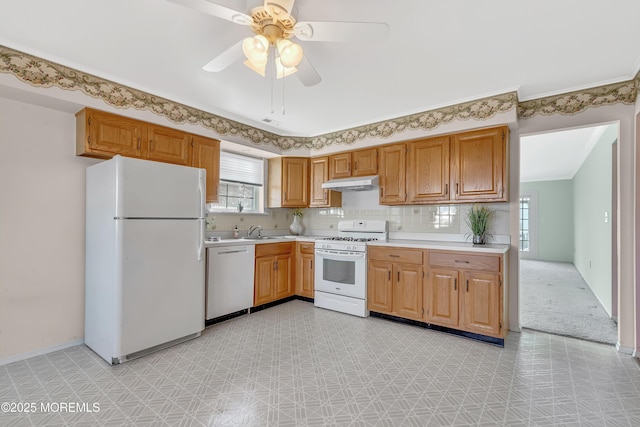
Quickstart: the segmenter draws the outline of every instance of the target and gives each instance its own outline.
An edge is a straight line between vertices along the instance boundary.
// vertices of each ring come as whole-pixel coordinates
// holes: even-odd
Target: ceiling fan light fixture
[[[295,66],[291,67],[287,67],[283,65],[280,58],[276,58],[275,62],[276,66],[276,75],[277,79],[282,79],[280,78],[286,77],[298,71],[298,70]]]
[[[267,61],[266,61],[262,63],[255,63],[248,59],[244,61],[244,65],[245,65],[252,70],[263,77],[266,77],[266,67]]]
[[[268,55],[268,51],[269,43],[265,36],[257,35],[253,37],[248,37],[243,40],[242,47],[243,52],[249,61],[257,65],[262,64],[266,64]]]
[[[286,68],[290,68],[295,67],[300,63],[303,57],[303,50],[301,46],[291,41],[286,39],[281,38],[277,40],[277,48],[279,55],[280,60],[282,65]]]

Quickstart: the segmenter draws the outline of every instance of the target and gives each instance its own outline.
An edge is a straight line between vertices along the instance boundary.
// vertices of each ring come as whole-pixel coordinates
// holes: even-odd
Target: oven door
[[[315,268],[314,284],[315,290],[318,291],[364,299],[366,296],[366,252],[361,252],[339,251],[333,250],[315,249]]]

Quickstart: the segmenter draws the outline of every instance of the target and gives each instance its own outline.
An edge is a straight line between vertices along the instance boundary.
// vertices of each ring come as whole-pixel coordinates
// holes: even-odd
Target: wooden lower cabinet
[[[430,269],[427,274],[425,297],[425,315],[428,322],[455,328],[459,326],[459,295],[458,290],[459,274],[457,270]]]
[[[261,244],[256,245],[254,291],[254,306],[265,304],[274,301],[291,296],[295,293],[293,287],[294,282],[293,271],[294,273],[293,262],[294,252],[293,247],[295,243],[291,242],[283,243]]]
[[[465,288],[461,301],[462,323],[465,330],[485,335],[496,336],[500,335],[502,327],[501,318],[500,314],[502,306],[500,278],[498,274],[494,274],[478,272],[464,271],[464,283]]]
[[[506,329],[503,324],[504,320],[504,298],[502,284],[502,255],[478,255],[462,252],[427,251],[427,269],[424,294],[425,322],[489,336],[503,338],[506,334]]]
[[[422,263],[423,251],[418,249],[379,247],[374,246],[369,249],[368,256],[368,310],[415,320],[423,320],[423,268]]]
[[[296,261],[296,275],[295,294],[301,296],[309,298],[314,298],[314,242],[297,242]]]

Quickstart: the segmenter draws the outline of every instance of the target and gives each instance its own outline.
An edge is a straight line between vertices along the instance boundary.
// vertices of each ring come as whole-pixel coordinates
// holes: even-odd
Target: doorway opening
[[[617,284],[612,274],[614,268],[612,248],[612,240],[615,233],[611,220],[615,213],[614,197],[615,189],[615,149],[618,136],[618,124],[608,124],[520,137],[520,242],[519,246],[520,280],[520,325],[525,328],[614,345],[617,340],[617,325],[612,318],[615,292]]]

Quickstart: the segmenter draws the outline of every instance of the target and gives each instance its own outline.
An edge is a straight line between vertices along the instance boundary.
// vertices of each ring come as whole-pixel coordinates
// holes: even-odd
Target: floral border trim
[[[135,89],[21,52],[0,45],[0,72],[12,74],[20,80],[33,86],[47,88],[55,86],[67,90],[78,90],[89,96],[99,99],[116,108],[134,108],[140,110],[147,110],[164,117],[175,123],[181,124],[186,123],[200,125],[221,135],[236,135],[255,144],[270,144],[284,150],[307,146],[306,138],[281,136],[268,132],[191,107]]]
[[[350,144],[368,137],[386,138],[405,131],[419,129],[432,129],[455,120],[484,120],[517,107],[517,94],[513,92],[371,124],[323,135],[312,137],[287,137],[265,131],[129,87],[0,45],[0,72],[10,74],[33,86],[46,88],[55,86],[67,90],[78,90],[89,96],[99,99],[116,108],[131,108],[150,111],[178,124],[186,123],[200,125],[221,135],[234,135],[257,145],[262,144],[272,145],[283,151],[299,148],[318,149],[334,144]]]
[[[319,149],[335,144],[349,145],[366,138],[387,138],[403,132],[420,129],[429,130],[456,120],[486,120],[498,114],[517,109],[518,118],[526,119],[539,114],[575,114],[588,108],[619,103],[629,104],[635,102],[640,86],[640,73],[631,81],[598,87],[519,103],[516,92],[507,93],[348,129],[313,137],[295,137],[283,136],[262,130],[95,76],[0,45],[0,72],[11,74],[32,86],[48,88],[54,86],[67,90],[77,90],[117,108],[131,108],[150,111],[178,124],[188,123],[198,125],[211,130],[222,136],[229,135],[237,136],[256,145],[267,144],[284,151],[300,148]]]
[[[407,131],[420,129],[429,130],[450,122],[469,119],[486,120],[500,113],[505,113],[517,107],[517,92],[503,94],[428,111],[370,124],[337,132],[311,137],[311,148],[318,149],[334,144],[352,144],[357,141],[370,137],[387,138],[395,134]]]
[[[538,114],[543,115],[561,114],[562,115],[574,115],[587,109],[591,108],[620,103],[627,104],[633,104],[637,98],[638,90],[638,75],[634,80],[575,91],[559,95],[520,102],[518,106],[518,119],[528,119]]]

